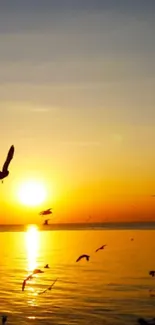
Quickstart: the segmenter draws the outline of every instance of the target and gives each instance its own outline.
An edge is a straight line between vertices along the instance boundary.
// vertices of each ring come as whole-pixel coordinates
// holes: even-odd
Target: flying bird
[[[47,264],[43,267],[46,268],[50,268],[49,265],[50,264]]]
[[[5,324],[7,320],[7,316],[5,315],[3,315],[2,318],[2,324]]]
[[[14,147],[13,145],[11,146],[9,151],[5,162],[3,166],[2,171],[0,171],[0,179],[2,180],[9,175],[9,173],[8,168],[11,161],[13,157],[14,153]]]
[[[42,291],[39,293],[37,294],[43,294],[49,290],[50,291],[58,279],[57,279],[53,281],[52,285],[48,287],[48,288],[43,291]]]
[[[46,219],[43,224],[44,225],[49,225],[48,222],[50,219]]]
[[[53,208],[49,208],[49,209],[41,211],[39,214],[43,216],[45,215],[52,214],[52,213],[51,209]]]
[[[45,272],[43,271],[42,271],[39,269],[34,269],[32,273],[23,281],[22,286],[22,291],[24,291],[27,281],[32,279],[34,274],[43,273]]]
[[[96,250],[95,252],[98,252],[99,250],[103,250],[107,245],[106,244],[102,246],[97,249]]]
[[[77,262],[81,260],[82,258],[86,258],[87,261],[89,261],[90,256],[85,254],[80,256],[79,256],[77,260],[75,261]]]
[[[152,269],[149,273],[149,276],[150,274],[153,278],[155,275],[155,271],[153,270]]]

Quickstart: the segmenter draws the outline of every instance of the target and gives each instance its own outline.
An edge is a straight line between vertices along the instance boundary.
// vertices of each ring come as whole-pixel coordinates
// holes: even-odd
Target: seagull
[[[51,219],[46,219],[43,224],[44,225],[48,225],[48,221]]]
[[[9,173],[8,168],[11,161],[13,157],[14,153],[14,147],[13,145],[11,146],[9,151],[5,162],[3,166],[2,171],[0,171],[0,178],[2,181],[3,183],[3,179],[9,175]]]
[[[48,288],[43,291],[42,291],[39,293],[37,294],[42,294],[46,292],[48,289],[50,291],[58,279],[57,279],[53,281],[52,285],[48,287]]]
[[[7,316],[5,315],[3,315],[2,318],[2,324],[5,324],[7,320]]]
[[[49,265],[50,264],[47,264],[43,267],[46,268],[50,268]]]
[[[153,278],[155,275],[155,271],[153,270],[152,269],[149,273],[149,276],[150,274]]]
[[[87,261],[89,261],[90,256],[88,255],[84,255],[86,254],[79,256],[77,260],[75,261],[77,262],[81,260],[82,258],[86,258]]]
[[[49,208],[49,209],[41,211],[39,214],[43,216],[45,215],[52,214],[52,213],[51,209],[53,208]]]
[[[24,291],[26,283],[27,283],[27,281],[32,279],[34,274],[40,273],[44,273],[44,271],[42,271],[39,269],[34,269],[32,273],[23,281],[22,287],[22,291]]]
[[[98,252],[99,250],[103,250],[107,245],[106,244],[102,246],[97,249],[96,250],[95,252]]]
[[[33,278],[32,275],[33,274],[30,275],[23,281],[22,286],[22,291],[24,291],[27,281],[32,279]]]

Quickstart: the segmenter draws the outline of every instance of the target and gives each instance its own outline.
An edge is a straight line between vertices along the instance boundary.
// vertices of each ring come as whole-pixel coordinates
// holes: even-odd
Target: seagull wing
[[[76,262],[80,261],[83,256],[79,256],[77,260],[76,261]]]
[[[51,290],[54,285],[57,281],[59,279],[55,279],[52,284],[48,289],[49,290]]]
[[[43,293],[47,292],[47,290],[51,290],[54,285],[58,279],[55,279],[50,287],[49,287],[43,291],[42,291],[39,293],[37,294],[45,294]]]
[[[2,171],[5,172],[8,170],[8,167],[13,157],[14,153],[14,146],[13,145],[11,146],[6,159],[5,163],[4,163]]]
[[[24,291],[26,283],[26,280],[24,280],[22,284],[22,291]]]

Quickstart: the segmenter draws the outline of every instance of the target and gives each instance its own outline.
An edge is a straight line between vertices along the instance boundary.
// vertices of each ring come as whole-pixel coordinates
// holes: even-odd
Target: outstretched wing
[[[14,153],[14,146],[13,145],[11,146],[6,159],[5,163],[4,163],[2,171],[5,172],[8,170],[8,167],[13,157]]]

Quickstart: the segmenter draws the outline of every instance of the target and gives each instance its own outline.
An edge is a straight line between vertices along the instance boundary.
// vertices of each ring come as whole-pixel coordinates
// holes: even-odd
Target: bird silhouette
[[[80,256],[79,256],[77,260],[75,261],[77,262],[81,260],[82,258],[86,258],[87,261],[89,261],[90,256],[85,254]]]
[[[0,178],[2,181],[3,183],[3,179],[9,175],[9,173],[8,168],[11,161],[13,157],[14,153],[14,146],[12,145],[9,150],[6,160],[3,166],[2,171],[0,171]]]
[[[2,318],[2,324],[5,324],[7,320],[7,316],[5,315],[3,315]]]
[[[50,264],[47,264],[43,267],[46,268],[50,268],[49,265]]]
[[[46,219],[43,224],[44,225],[49,225],[48,222],[50,219]]]
[[[52,285],[48,287],[48,288],[43,291],[42,291],[39,293],[37,294],[42,294],[49,290],[50,291],[58,279],[57,279],[53,281]]]
[[[106,244],[102,246],[97,249],[96,250],[95,252],[98,252],[99,250],[103,250],[107,245]]]
[[[155,275],[155,271],[153,270],[152,269],[149,273],[149,276],[150,274],[153,278]]]
[[[53,208],[49,208],[49,209],[41,211],[39,214],[43,216],[45,215],[52,214],[52,213],[51,209]]]
[[[24,291],[26,283],[27,283],[27,281],[32,279],[34,274],[43,273],[45,272],[39,269],[34,269],[32,273],[23,281],[22,286],[22,291]]]

